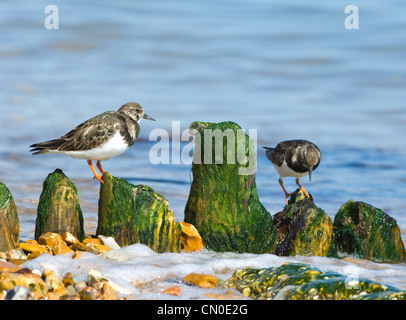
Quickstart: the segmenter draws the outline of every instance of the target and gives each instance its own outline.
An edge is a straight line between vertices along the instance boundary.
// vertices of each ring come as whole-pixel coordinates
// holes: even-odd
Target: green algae
[[[168,202],[164,197],[154,192],[153,188],[143,185],[136,186],[122,179],[112,176],[106,171],[102,178],[104,182],[101,186],[100,190],[97,235],[113,236],[120,246],[124,246],[136,243],[141,243],[146,245],[157,252],[180,252],[181,242],[180,240],[181,228],[180,224],[176,222],[172,211],[168,207]]]
[[[329,271],[323,271],[307,264],[297,263],[286,263],[278,267],[259,269],[247,268],[236,271],[226,283],[228,287],[234,288],[242,293],[246,296],[256,299],[265,300],[282,299],[289,300],[398,300],[405,299],[406,293],[394,287],[388,286],[366,279],[354,279],[338,273]]]
[[[62,234],[65,232],[70,232],[78,239],[82,241],[85,237],[83,217],[79,202],[77,188],[66,176],[60,169],[57,169],[48,175],[43,184],[43,188],[38,205],[35,232],[35,239],[38,240],[41,235],[47,232],[52,232]]]
[[[0,251],[7,251],[13,249],[18,246],[19,240],[19,220],[16,206],[14,200],[10,191],[6,186],[6,185],[0,182]]]
[[[334,219],[334,226],[335,234],[334,243],[337,251],[341,256],[352,255],[359,258],[372,260],[378,262],[400,262],[405,261],[405,251],[401,236],[400,230],[395,219],[386,214],[382,210],[365,203],[358,201],[349,200],[340,208]]]
[[[316,256],[327,256],[331,255],[331,245],[333,237],[333,224],[329,216],[320,208],[315,205],[312,198],[308,199],[302,191],[298,190],[290,199],[288,204],[283,211],[274,215],[273,222],[278,230],[277,237],[277,246],[274,254],[286,256],[291,255]]]
[[[185,210],[185,221],[194,225],[202,237],[204,246],[209,249],[220,252],[231,251],[235,252],[268,253],[274,252],[276,243],[276,230],[273,225],[271,216],[260,202],[257,194],[255,178],[256,154],[253,141],[241,129],[235,122],[210,123],[195,122],[190,125],[190,129],[196,136],[196,144],[192,166],[193,180]],[[220,137],[210,136],[207,132],[220,132]]]

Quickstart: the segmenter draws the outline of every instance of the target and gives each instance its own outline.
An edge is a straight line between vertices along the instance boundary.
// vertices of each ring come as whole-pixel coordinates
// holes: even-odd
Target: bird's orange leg
[[[304,193],[307,198],[311,198],[310,197],[306,190],[301,186],[299,182],[299,178],[296,179],[296,184],[299,186],[300,190]]]
[[[87,162],[94,175],[94,177],[102,183],[104,183],[102,179],[101,178],[102,175],[98,175],[94,167],[93,168],[92,160],[87,160]]]
[[[100,161],[98,160],[96,164],[97,166],[97,167],[103,176],[104,172],[103,169],[102,169]]]
[[[288,205],[288,199],[291,194],[288,193],[285,188],[283,184],[283,180],[281,179],[277,180],[279,181],[279,183],[281,186],[285,194],[286,205]]]

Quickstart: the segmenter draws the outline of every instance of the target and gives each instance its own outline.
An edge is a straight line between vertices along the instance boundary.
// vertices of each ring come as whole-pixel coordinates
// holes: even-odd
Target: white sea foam
[[[132,293],[131,297],[135,299],[208,299],[206,293],[224,293],[229,289],[203,289],[183,283],[181,279],[191,272],[211,274],[222,280],[228,279],[236,270],[249,267],[256,268],[277,267],[286,262],[307,263],[317,267],[323,271],[334,271],[348,276],[349,282],[359,279],[367,279],[374,280],[383,284],[394,286],[401,289],[406,289],[406,264],[381,264],[360,260],[355,263],[338,259],[319,257],[281,257],[271,254],[256,254],[218,253],[206,250],[199,252],[164,253],[160,254],[156,253],[146,246],[141,244],[135,244],[118,249],[109,251],[101,255],[97,255],[85,252],[79,259],[72,259],[71,254],[54,256],[48,254],[44,254],[33,260],[26,262],[23,266],[41,272],[45,269],[53,269],[61,278],[70,271],[76,281],[82,280],[87,281],[88,270],[95,269],[119,285]],[[182,289],[178,297],[162,294],[164,289],[175,285]]]

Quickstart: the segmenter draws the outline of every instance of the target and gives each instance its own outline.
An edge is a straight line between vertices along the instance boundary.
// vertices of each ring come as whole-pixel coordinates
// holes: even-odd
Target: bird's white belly
[[[58,152],[69,156],[75,158],[90,160],[100,160],[100,161],[109,159],[117,156],[125,152],[129,147],[128,145],[118,131],[117,131],[113,137],[101,145],[93,149],[88,150],[72,151],[58,151]]]
[[[280,178],[287,177],[295,177],[299,178],[308,175],[308,172],[300,173],[301,172],[296,172],[289,168],[286,162],[287,161],[284,161],[281,167],[274,165],[275,168],[278,172],[280,176]]]

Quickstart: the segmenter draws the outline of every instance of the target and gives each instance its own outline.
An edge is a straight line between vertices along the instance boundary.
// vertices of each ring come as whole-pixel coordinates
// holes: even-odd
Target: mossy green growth
[[[204,246],[212,251],[225,252],[273,253],[276,245],[276,230],[272,222],[272,217],[266,210],[259,200],[257,193],[255,180],[256,158],[255,144],[239,125],[233,122],[212,123],[194,122],[190,126],[191,133],[195,135],[196,146],[194,150],[192,169],[193,180],[185,210],[185,221],[194,225],[202,237]]]
[[[276,254],[285,256],[290,255],[319,256],[326,256],[331,255],[331,245],[333,237],[333,223],[330,217],[320,208],[315,205],[312,198],[308,199],[303,192],[298,189],[291,197],[288,204],[283,211],[274,215],[273,222],[278,230],[277,235],[277,246],[275,252]]]
[[[181,228],[180,223],[176,222],[173,213],[168,207],[168,202],[164,197],[154,192],[153,188],[143,185],[136,186],[123,179],[111,176],[108,172],[104,172],[102,179],[105,183],[101,184],[100,192],[98,218],[97,235],[113,236],[120,246],[125,246],[136,243],[141,243],[146,245],[158,253],[165,252],[180,252],[181,246]]]
[[[372,260],[378,262],[391,262],[396,263],[405,261],[405,249],[401,237],[400,229],[395,219],[386,214],[381,210],[363,202],[357,201],[349,200],[340,208],[334,219],[334,231],[335,233],[334,242],[336,249],[340,256],[346,256],[351,255],[360,258]]]
[[[6,185],[0,182],[0,252],[7,251],[11,250],[17,247],[19,242],[19,220],[16,206],[10,191],[6,186]]]
[[[246,296],[256,299],[267,300],[279,299],[290,300],[391,300],[398,300],[406,297],[406,292],[393,287],[388,286],[366,279],[356,279],[334,272],[328,271],[324,272],[315,267],[306,264],[296,263],[285,263],[279,267],[275,267],[262,269],[254,269],[250,268],[237,270],[227,282],[227,286],[236,289]]]
[[[60,234],[67,232],[72,233],[75,237],[81,241],[85,238],[83,215],[80,207],[77,188],[62,171],[61,169],[57,169],[48,175],[43,184],[43,188],[38,205],[35,232],[35,239],[38,240],[41,235],[47,232],[52,232]]]

